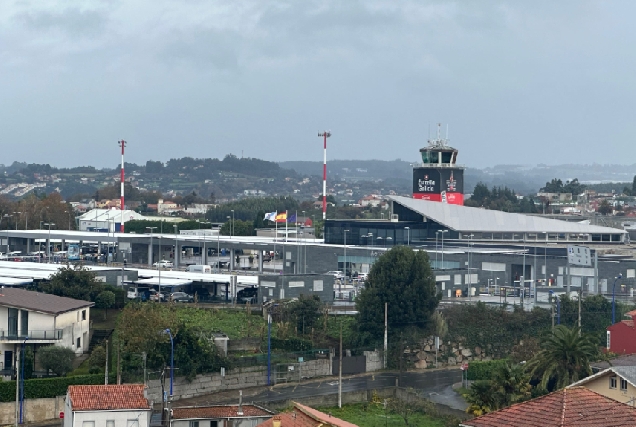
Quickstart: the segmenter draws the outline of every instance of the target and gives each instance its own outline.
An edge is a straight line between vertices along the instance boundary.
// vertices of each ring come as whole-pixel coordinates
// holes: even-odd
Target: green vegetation
[[[585,334],[580,335],[578,328],[568,328],[560,324],[549,334],[541,344],[541,349],[528,364],[529,372],[541,380],[539,386],[543,389],[554,390],[562,388],[591,374],[591,368],[589,364],[599,353],[599,349],[592,336]]]
[[[478,207],[482,207],[488,209],[509,212],[535,213],[538,211],[535,205],[534,199],[525,197],[520,200],[516,196],[515,191],[504,186],[500,187],[495,186],[489,190],[485,183],[480,182],[475,185],[471,198],[465,201],[465,206]]]
[[[408,417],[408,423],[406,423],[402,415],[388,407],[384,410],[384,405],[379,403],[363,403],[359,404],[353,404],[343,405],[342,408],[335,407],[317,408],[322,412],[331,414],[336,417],[362,427],[399,427],[406,426],[431,427],[443,427],[452,425],[454,424],[447,424],[447,419],[443,417],[433,416],[419,411],[415,411]],[[455,422],[454,426],[458,426],[458,422]]]
[[[496,372],[505,366],[508,362],[504,359],[497,359],[499,360],[483,361],[470,361],[467,374],[467,378],[469,381],[484,380],[489,380],[493,378]]]
[[[44,346],[38,352],[39,360],[43,370],[47,371],[51,371],[58,376],[63,376],[72,370],[72,364],[76,354],[69,348],[57,346]]]
[[[24,395],[26,399],[45,398],[52,398],[66,395],[67,389],[69,385],[93,385],[104,384],[104,374],[99,375],[88,375],[38,379],[30,379],[24,381]],[[16,385],[15,381],[2,381],[0,384],[0,402],[15,402]],[[109,383],[114,383],[115,376],[109,378]]]
[[[177,320],[181,322],[187,327],[195,328],[203,333],[223,332],[231,339],[236,339],[259,336],[266,330],[266,323],[261,314],[260,311],[249,314],[247,310],[216,309],[210,310],[203,310],[190,307],[177,307],[173,306],[159,305],[161,311],[169,312],[174,312]]]
[[[363,290],[355,303],[359,312],[357,320],[358,331],[357,340],[360,345],[377,343],[384,332],[384,323],[385,303],[388,303],[388,328],[392,331],[391,336],[393,340],[400,340],[400,336],[413,343],[426,334],[431,325],[431,318],[441,298],[437,292],[427,253],[423,251],[416,251],[404,246],[396,246],[380,257],[373,265]]]
[[[530,384],[530,376],[526,371],[524,366],[512,364],[508,362],[504,362],[491,371],[489,379],[484,379],[473,382],[469,393],[464,396],[470,405],[466,411],[478,416],[488,412],[504,408],[515,403],[521,402],[530,398],[532,388]]]

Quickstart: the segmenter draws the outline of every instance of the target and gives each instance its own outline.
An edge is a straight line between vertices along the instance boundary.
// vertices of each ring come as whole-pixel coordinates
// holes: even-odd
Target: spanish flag
[[[287,213],[285,212],[286,213],[281,213],[277,215],[276,216],[276,223],[281,222],[285,223],[287,219]]]

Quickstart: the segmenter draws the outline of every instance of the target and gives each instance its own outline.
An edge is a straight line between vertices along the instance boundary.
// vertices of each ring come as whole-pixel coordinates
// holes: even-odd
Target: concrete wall
[[[297,298],[301,295],[318,295],[323,302],[331,302],[334,298],[334,276],[321,275],[316,274],[296,275],[286,274],[284,275],[263,275],[259,277],[259,285],[260,289],[259,296],[259,304],[265,301],[282,299]]]
[[[24,401],[23,418],[25,422],[37,422],[49,419],[59,418],[59,413],[64,411],[64,397],[60,396],[56,398],[38,399],[27,399]],[[0,404],[0,425],[15,424],[15,402],[4,402]]]
[[[383,356],[381,351],[377,350],[373,351],[364,351],[363,353],[366,358],[366,372],[372,372],[377,371],[383,369]]]
[[[174,400],[193,397],[225,390],[234,390],[267,385],[267,366],[241,368],[230,371],[223,377],[219,373],[199,375],[189,383],[184,377],[176,377],[173,386]],[[319,359],[300,363],[302,378],[312,378],[330,375],[329,359]],[[161,402],[162,397],[161,390],[161,384],[159,380],[150,380],[148,384],[148,398],[156,402]],[[272,366],[271,380],[273,384],[277,377],[274,366]],[[169,391],[169,378],[165,384],[165,389]]]

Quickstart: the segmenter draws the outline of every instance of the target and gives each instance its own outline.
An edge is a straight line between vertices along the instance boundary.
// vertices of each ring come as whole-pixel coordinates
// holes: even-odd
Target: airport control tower
[[[428,139],[428,146],[420,149],[422,160],[421,165],[413,167],[413,198],[460,205],[464,205],[464,185],[463,178],[464,168],[456,164],[458,150],[449,146],[449,138],[441,138],[441,123],[438,127],[436,139]]]

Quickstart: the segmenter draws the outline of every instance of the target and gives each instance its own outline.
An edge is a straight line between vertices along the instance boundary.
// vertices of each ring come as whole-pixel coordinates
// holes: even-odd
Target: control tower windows
[[[441,153],[442,157],[442,163],[445,164],[451,164],[452,162],[453,152],[447,151],[448,152],[443,152]]]

